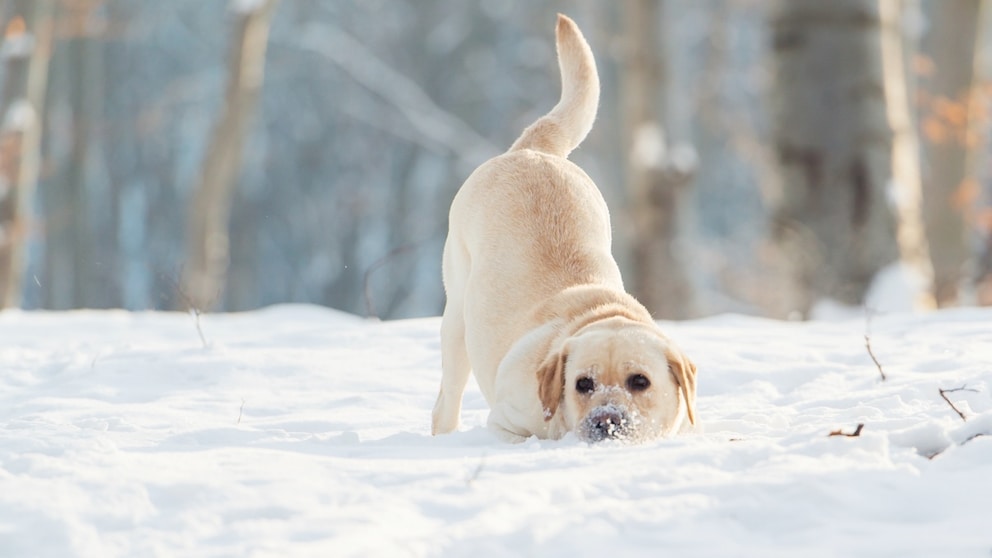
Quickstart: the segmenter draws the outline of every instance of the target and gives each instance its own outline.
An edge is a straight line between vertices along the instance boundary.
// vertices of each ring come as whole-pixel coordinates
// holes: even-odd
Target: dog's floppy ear
[[[537,376],[539,387],[538,391],[539,399],[542,405],[545,421],[550,421],[558,409],[564,393],[564,371],[568,353],[563,349],[551,354],[538,369]]]
[[[687,414],[691,424],[695,425],[696,376],[697,372],[697,366],[678,350],[670,350],[668,353],[668,358],[670,369],[679,385],[683,397],[686,403],[687,409]]]

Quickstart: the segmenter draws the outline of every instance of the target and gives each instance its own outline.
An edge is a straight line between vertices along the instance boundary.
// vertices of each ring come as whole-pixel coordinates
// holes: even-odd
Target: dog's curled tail
[[[529,126],[513,144],[509,150],[529,149],[565,157],[582,142],[591,129],[596,116],[600,91],[599,79],[592,51],[576,24],[564,14],[558,14],[556,33],[557,52],[562,84],[561,98],[556,106],[547,114]]]

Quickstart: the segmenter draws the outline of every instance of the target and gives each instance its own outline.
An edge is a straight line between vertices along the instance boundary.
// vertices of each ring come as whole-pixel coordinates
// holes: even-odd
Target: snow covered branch
[[[312,25],[301,33],[299,39],[291,42],[272,41],[273,43],[314,53],[332,62],[358,83],[397,109],[406,119],[419,136],[429,142],[443,146],[472,166],[502,151],[456,116],[439,107],[417,83],[391,67],[352,36],[336,27],[325,25]],[[404,136],[403,132],[395,131],[396,135]]]

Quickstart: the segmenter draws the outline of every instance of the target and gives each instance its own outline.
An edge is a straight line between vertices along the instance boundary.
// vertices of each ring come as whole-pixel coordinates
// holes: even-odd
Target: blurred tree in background
[[[601,187],[614,215],[615,251],[629,285],[659,317],[680,318],[730,311],[774,316],[811,315],[826,297],[858,305],[885,287],[893,269],[911,269],[940,305],[992,303],[992,232],[986,79],[983,29],[989,25],[980,0],[796,0],[479,1],[439,0],[231,0],[7,0],[0,13],[5,34],[0,65],[0,288],[4,306],[59,309],[83,307],[248,309],[279,302],[311,302],[380,318],[437,315],[443,303],[439,263],[450,199],[473,167],[506,148],[525,126],[552,107],[559,95],[553,40],[554,12],[563,11],[576,18],[596,52],[603,85],[600,114],[594,132],[572,157]],[[926,295],[902,298],[925,306]]]
[[[30,209],[38,178],[41,129],[41,114],[44,103],[52,41],[54,4],[53,0],[17,0],[7,3],[4,20],[4,41],[0,51],[4,60],[4,79],[0,97],[0,197],[0,307],[19,306],[25,273],[25,250]]]
[[[195,309],[209,309],[216,304],[226,281],[230,255],[230,245],[228,233],[234,191],[241,167],[243,147],[263,85],[265,58],[271,21],[278,0],[262,0],[258,2],[231,2],[235,21],[228,51],[226,86],[221,114],[214,127],[190,207],[186,229],[187,247],[181,292]]]
[[[791,288],[782,295],[794,297],[790,306],[806,316],[820,299],[828,298],[850,305],[862,304],[877,274],[898,259],[897,222],[886,192],[892,185],[892,144],[882,66],[881,21],[878,0],[840,0],[833,2],[796,0],[779,2],[772,16],[775,87],[771,96],[776,156],[783,179],[781,199],[774,218],[773,234],[782,247],[791,278]]]
[[[632,252],[630,279],[631,288],[639,300],[656,315],[672,318],[686,318],[693,315],[693,296],[688,249],[682,245],[682,216],[687,211],[686,194],[695,170],[695,151],[685,146],[671,146],[666,136],[670,120],[667,111],[670,82],[667,78],[668,64],[664,43],[660,39],[667,34],[667,19],[662,20],[663,3],[658,0],[630,0],[622,3],[624,49],[620,83],[627,164],[625,178],[630,204],[632,229],[629,240]]]
[[[924,36],[927,58],[920,62],[923,70],[921,102],[924,114],[922,126],[927,165],[923,168],[924,221],[929,242],[936,247],[931,253],[934,276],[934,292],[940,306],[955,305],[962,296],[963,283],[974,260],[974,214],[981,192],[975,166],[976,159],[972,154],[982,141],[983,132],[976,124],[977,111],[985,92],[976,89],[975,64],[979,32],[981,0],[961,0],[942,4],[933,10],[929,32]]]

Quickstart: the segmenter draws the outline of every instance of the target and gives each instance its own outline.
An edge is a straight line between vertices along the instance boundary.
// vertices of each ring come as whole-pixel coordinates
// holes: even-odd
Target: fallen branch
[[[980,432],[973,435],[962,441],[959,445],[963,446],[964,445],[976,439],[976,438],[988,436],[992,436],[992,434]]]
[[[959,446],[963,446],[976,439],[982,437],[992,436],[990,433],[979,432],[970,436],[962,441],[955,445]],[[936,451],[932,453],[923,455],[929,460],[932,460],[938,456],[942,454],[948,449],[954,445],[952,445]],[[975,391],[974,389],[969,391]]]
[[[864,423],[859,423],[853,433],[846,433],[839,429],[833,431],[828,434],[828,437],[836,436],[853,437],[859,437],[861,433],[864,426]]]
[[[946,389],[939,388],[940,395],[947,403],[958,415],[963,421],[967,421],[966,417],[950,400],[945,394],[959,391],[963,391],[978,392],[978,390],[967,388],[967,386],[962,386],[958,388]]]

